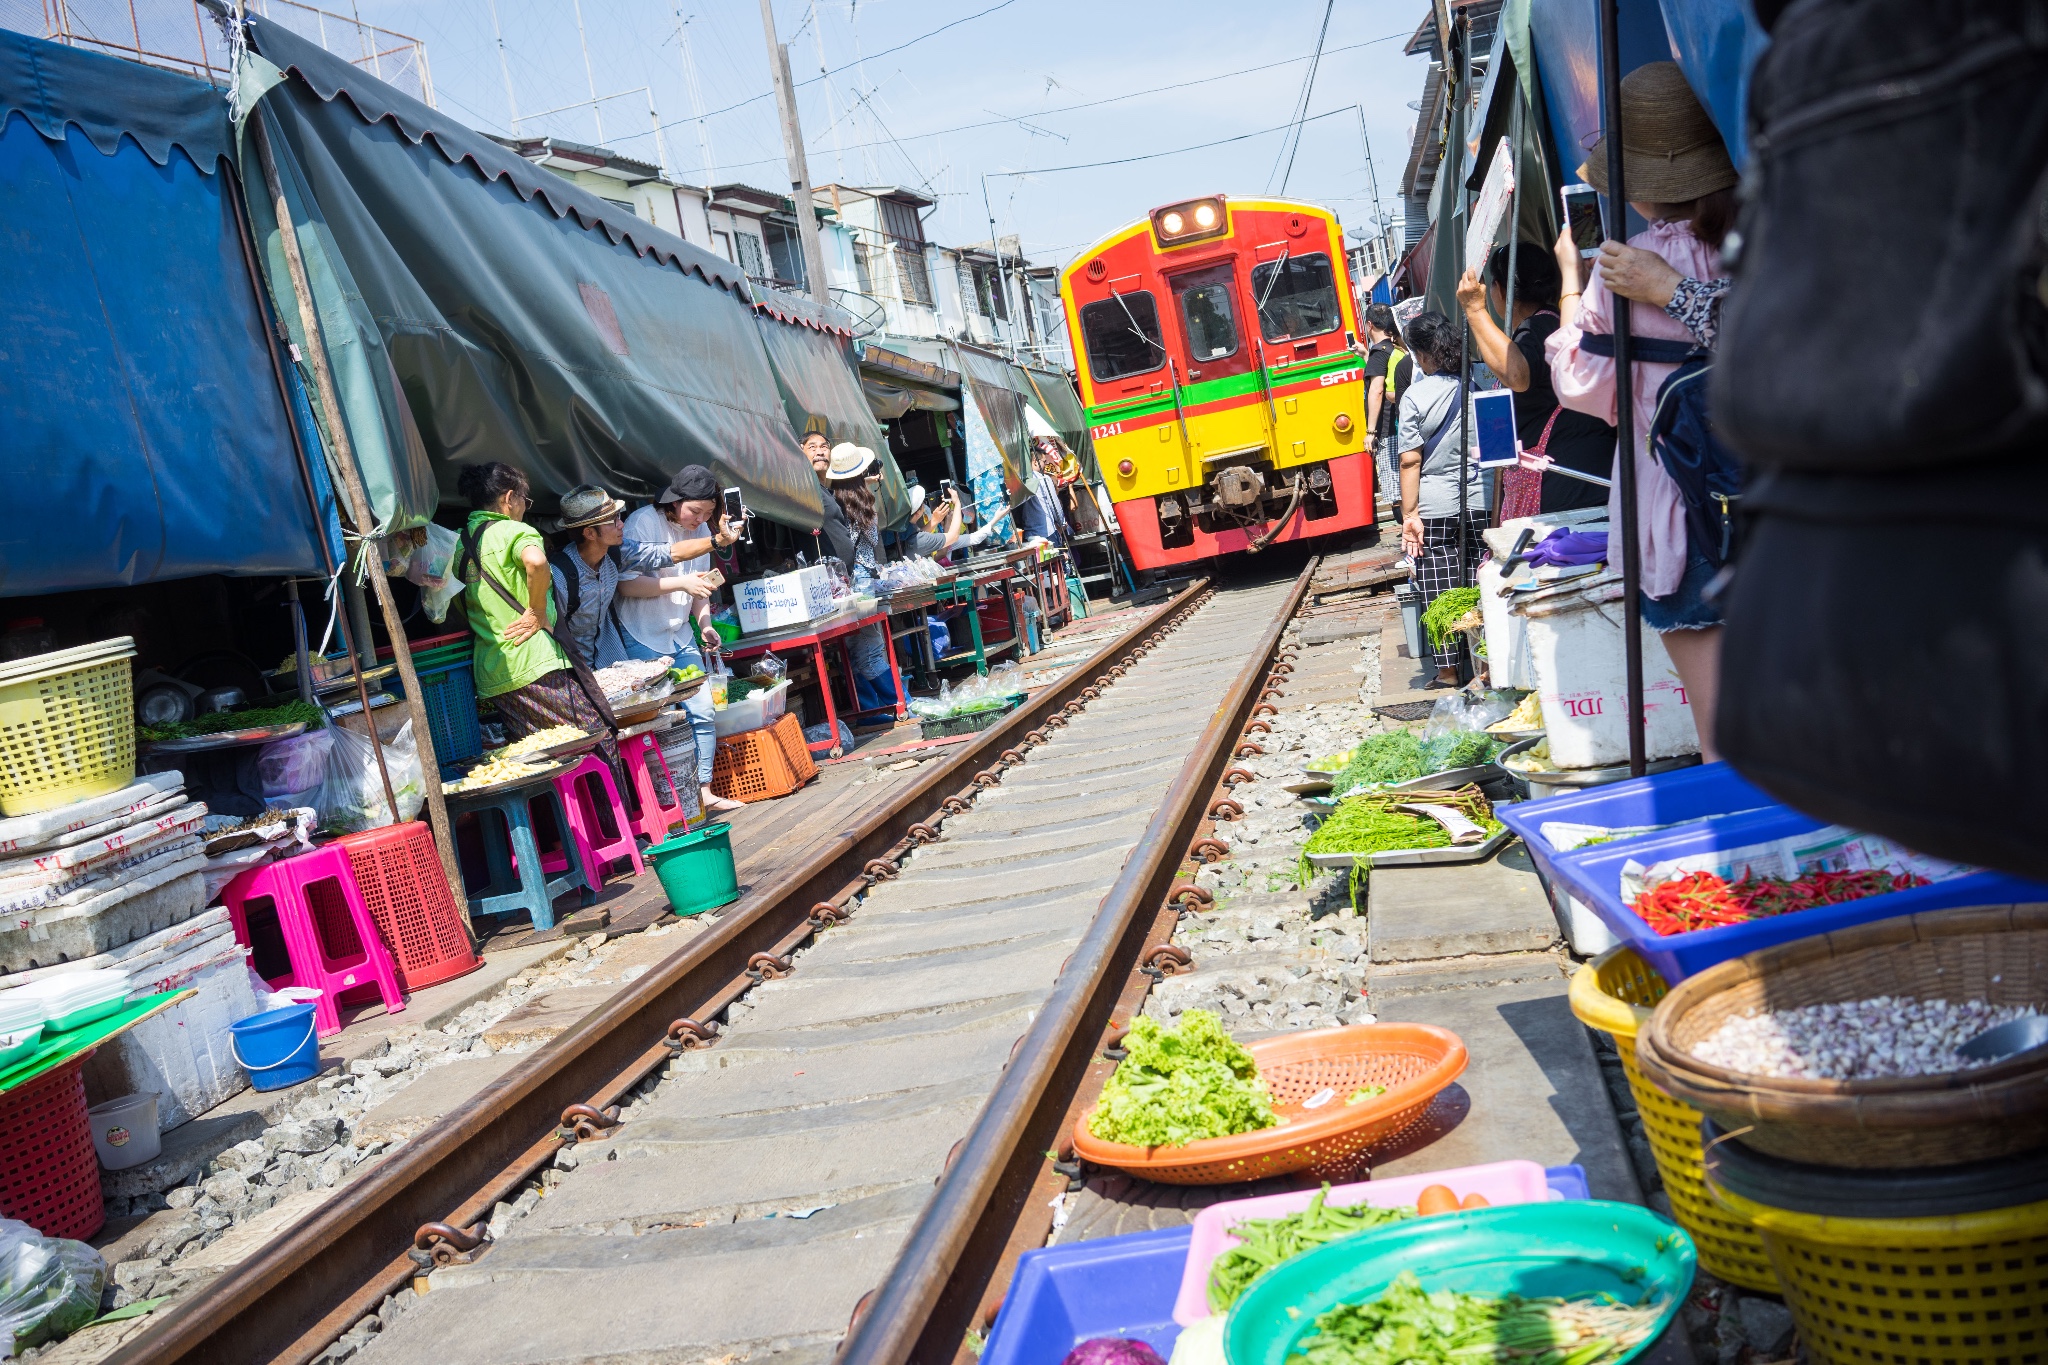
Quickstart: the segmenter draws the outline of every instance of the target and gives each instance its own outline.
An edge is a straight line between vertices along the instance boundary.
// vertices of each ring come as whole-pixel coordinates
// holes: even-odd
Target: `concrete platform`
[[[1517,842],[1485,862],[1408,868],[1379,868],[1371,873],[1367,906],[1370,922],[1371,960],[1376,963],[1430,960],[1472,954],[1535,952],[1547,949],[1559,939],[1556,921],[1528,855]]]

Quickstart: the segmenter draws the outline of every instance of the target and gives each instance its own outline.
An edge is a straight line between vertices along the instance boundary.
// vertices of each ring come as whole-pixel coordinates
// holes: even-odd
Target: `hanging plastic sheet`
[[[1745,166],[1747,157],[1745,114],[1750,73],[1769,41],[1743,0],[1664,0],[1662,10],[1671,41],[1671,54],[1685,72],[1688,82],[1712,117],[1738,170]]]
[[[231,133],[220,93],[195,80],[0,30],[0,183],[8,188],[0,232],[6,264],[0,275],[0,488],[0,596],[144,583],[210,573],[273,574],[322,572],[318,525],[292,441],[291,416],[273,371],[262,309],[243,257],[231,185],[220,172]]]
[[[963,399],[979,414],[999,456],[999,469],[1008,506],[1021,502],[1029,491],[1025,476],[1030,464],[1029,439],[1024,417],[1024,385],[1014,373],[1016,367],[1002,357],[957,343],[953,348],[962,381]],[[975,473],[970,463],[970,478]]]
[[[882,527],[894,528],[906,520],[910,510],[903,477],[859,382],[850,338],[837,333],[793,325],[762,312],[756,314],[757,327],[781,393],[787,418],[794,430],[802,433],[813,415],[825,418],[832,441],[849,441],[875,451],[883,477],[877,511]]]
[[[396,395],[376,394],[401,519],[418,512],[401,457],[405,400],[442,493],[452,495],[460,465],[504,458],[528,472],[543,510],[575,483],[595,483],[629,498],[651,498],[683,464],[707,465],[763,515],[796,528],[816,528],[822,517],[821,492],[804,458],[744,280],[734,267],[542,169],[282,28],[251,20],[250,45],[286,76],[258,107],[276,120],[277,142],[305,196],[308,244],[330,255],[345,307],[321,303],[330,343],[351,327],[360,340],[358,399],[377,384],[372,352],[381,348],[398,380]],[[372,420],[347,400],[351,425]]]
[[[1576,169],[1584,160],[1600,128],[1598,0],[1533,0],[1528,21],[1535,70],[1547,109],[1557,164],[1568,181],[1576,181]],[[1620,0],[1618,8],[1621,67],[1623,75],[1648,62],[1672,60],[1672,46],[1657,0]]]
[[[1009,511],[1011,504],[1006,478],[1004,456],[977,403],[963,403],[962,424],[964,430],[969,488],[973,496],[978,525],[999,527],[998,536],[1008,537],[1011,525]]]

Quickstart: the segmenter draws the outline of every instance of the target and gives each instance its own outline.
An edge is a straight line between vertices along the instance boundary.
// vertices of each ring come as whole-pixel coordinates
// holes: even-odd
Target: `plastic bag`
[[[333,833],[350,833],[414,819],[424,802],[424,778],[409,719],[383,747],[386,765],[399,808],[395,821],[387,803],[371,739],[343,726],[331,727],[332,744],[325,778],[316,802],[323,828]]]
[[[333,741],[331,729],[323,729],[279,740],[264,746],[258,752],[256,761],[259,795],[266,801],[290,807],[309,804],[324,782]]]
[[[96,1319],[109,1272],[99,1252],[76,1240],[44,1237],[25,1222],[0,1218],[0,1342],[8,1356],[67,1335]]]
[[[459,536],[453,531],[436,524],[425,526],[426,543],[415,550],[406,574],[407,579],[420,588],[423,605],[430,620],[437,623],[444,622],[450,604],[464,587],[460,577],[450,572],[452,561],[459,547]]]
[[[1504,691],[1495,690],[1477,694],[1459,691],[1438,700],[1418,737],[1427,740],[1464,731],[1480,731],[1513,713],[1516,701],[1514,695]]]
[[[771,686],[784,678],[787,673],[786,665],[770,650],[757,657],[751,665],[750,677]]]

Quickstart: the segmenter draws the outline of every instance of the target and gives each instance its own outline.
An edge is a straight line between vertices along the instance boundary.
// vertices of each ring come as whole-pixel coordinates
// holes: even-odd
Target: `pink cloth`
[[[1649,450],[1647,435],[1659,388],[1676,366],[1637,361],[1633,366],[1635,464],[1642,591],[1650,597],[1665,597],[1677,590],[1688,562],[1685,515],[1678,490]],[[1545,343],[1555,391],[1561,404],[1613,424],[1616,420],[1615,364],[1612,358],[1587,354],[1579,347],[1582,334],[1611,334],[1615,300],[1596,265],[1585,285],[1576,323],[1560,327]],[[1659,221],[1627,243],[1658,254],[1681,275],[1698,280],[1716,279],[1721,273],[1718,254],[1694,236],[1688,221]],[[1633,336],[1692,342],[1686,328],[1659,308],[1637,302],[1630,313]],[[1621,525],[1618,477],[1608,500],[1611,523],[1617,534]]]

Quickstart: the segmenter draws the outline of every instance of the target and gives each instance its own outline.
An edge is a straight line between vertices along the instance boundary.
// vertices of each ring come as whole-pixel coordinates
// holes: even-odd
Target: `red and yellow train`
[[[1338,222],[1328,210],[1300,202],[1263,199],[1233,201],[1220,194],[1165,206],[1080,253],[1061,279],[1062,295],[1093,445],[1132,560],[1139,568],[1158,568],[1368,526],[1374,522],[1374,471],[1365,425],[1359,325]]]

